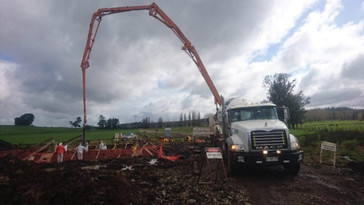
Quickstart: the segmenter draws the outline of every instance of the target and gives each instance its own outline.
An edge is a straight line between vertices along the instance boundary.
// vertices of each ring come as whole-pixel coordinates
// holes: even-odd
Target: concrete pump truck
[[[217,118],[218,124],[214,142],[218,141],[227,162],[228,170],[231,173],[238,171],[237,167],[239,164],[272,165],[284,165],[287,172],[297,174],[300,169],[300,163],[303,158],[303,152],[299,150],[299,146],[297,138],[291,135],[286,125],[282,122],[278,120],[276,106],[270,103],[256,104],[249,103],[241,98],[234,98],[224,102],[223,97],[220,96],[195,48],[178,27],[155,3],[149,5],[106,8],[98,9],[92,16],[87,40],[81,64],[83,88],[83,110],[84,114],[83,127],[83,141],[85,141],[85,129],[87,121],[86,114],[86,70],[90,65],[89,59],[101,21],[106,16],[114,14],[132,11],[145,10],[149,11],[149,15],[155,18],[172,30],[173,33],[182,41],[183,45],[182,49],[189,55],[196,65],[205,80],[215,99],[215,103],[217,107]]]

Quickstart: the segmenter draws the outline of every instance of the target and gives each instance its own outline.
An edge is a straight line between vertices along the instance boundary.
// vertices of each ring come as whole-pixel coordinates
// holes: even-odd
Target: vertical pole
[[[84,146],[85,144],[85,132],[87,120],[86,115],[86,68],[82,68],[82,72],[83,88],[83,112],[84,116],[83,123],[83,127],[82,142]]]
[[[84,124],[83,129],[82,140],[82,144],[85,145],[86,144],[85,141],[85,126]]]
[[[322,162],[322,150],[323,152],[322,146],[322,142],[321,144],[320,157],[320,165]]]

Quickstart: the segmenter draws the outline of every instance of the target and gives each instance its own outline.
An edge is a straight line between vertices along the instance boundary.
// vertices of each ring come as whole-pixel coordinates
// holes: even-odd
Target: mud
[[[307,160],[301,166],[301,172],[296,176],[291,176],[284,174],[283,168],[274,168],[245,170],[242,174],[236,175],[232,177],[238,183],[243,184],[246,188],[250,203],[255,204],[341,204],[364,204],[364,177],[360,172],[347,168],[335,168],[331,165],[327,164],[321,165],[319,163]]]

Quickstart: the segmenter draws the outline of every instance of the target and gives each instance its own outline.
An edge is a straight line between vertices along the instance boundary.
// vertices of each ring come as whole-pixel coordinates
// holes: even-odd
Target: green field
[[[299,140],[303,151],[305,151],[305,158],[308,159],[318,160],[320,152],[320,141],[329,141],[337,144],[337,160],[338,164],[344,164],[348,162],[346,158],[348,157],[353,160],[358,161],[364,161],[364,121],[324,121],[322,122],[313,122],[302,124],[296,129],[292,129],[291,133],[295,135]],[[0,139],[21,146],[27,146],[37,144],[54,136],[56,142],[64,142],[77,136],[82,135],[82,128],[60,128],[40,127],[28,126],[30,127],[14,126],[0,126]],[[140,136],[145,136],[158,140],[160,136],[163,136],[163,128],[157,129],[114,130],[105,130],[94,128],[92,128],[86,131],[86,140],[91,142],[90,144],[97,144],[97,140],[103,139],[107,144],[112,143],[113,136],[117,133],[123,133],[132,132],[137,134]],[[176,127],[171,129],[173,133],[182,133],[188,135],[192,135],[192,127]],[[324,157],[329,158],[331,157],[332,153],[328,152],[324,152]]]
[[[321,121],[319,122],[314,122],[306,123],[296,129],[292,129],[291,132],[293,135],[297,136],[300,142],[302,150],[305,151],[305,158],[313,159],[318,162],[320,154],[320,150],[321,141],[326,141],[336,143],[337,147],[337,163],[342,166],[348,162],[348,158],[355,161],[364,161],[364,121]],[[333,153],[324,150],[323,155],[326,162],[330,162],[332,158]]]
[[[54,137],[56,142],[64,142],[78,136],[82,135],[82,128],[59,128],[45,127],[23,126],[8,126],[0,125],[0,139],[16,145],[25,146],[34,145],[42,142],[46,140]],[[146,133],[139,129],[130,129],[124,130],[118,129],[112,130],[92,128],[87,130],[86,131],[86,140],[96,144],[98,140],[103,140],[107,143],[111,143],[112,140],[116,133],[135,133],[141,136],[145,135],[150,138],[163,136],[164,129],[142,129],[149,132]],[[192,127],[178,127],[173,129],[172,133],[177,133],[192,134]]]

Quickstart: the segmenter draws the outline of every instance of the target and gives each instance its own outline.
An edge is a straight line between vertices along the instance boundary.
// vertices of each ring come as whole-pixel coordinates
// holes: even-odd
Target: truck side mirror
[[[287,121],[290,119],[289,112],[288,108],[286,107],[282,108],[285,110],[283,110],[284,114],[284,120]]]
[[[289,111],[288,107],[284,106],[282,106],[283,110],[284,118],[284,123],[286,123],[287,124],[289,119],[290,119]]]
[[[287,124],[289,119],[290,119],[289,110],[289,108],[283,105],[282,107],[277,107],[278,116],[279,120],[283,121],[286,125]]]

